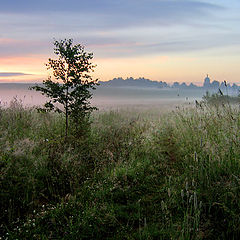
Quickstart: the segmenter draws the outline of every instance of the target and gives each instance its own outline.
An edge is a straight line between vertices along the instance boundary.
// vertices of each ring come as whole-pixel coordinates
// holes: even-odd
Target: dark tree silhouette
[[[89,121],[90,113],[96,108],[91,106],[90,101],[92,97],[91,89],[95,89],[98,80],[92,78],[91,74],[96,66],[91,61],[94,55],[91,53],[84,52],[84,47],[80,44],[74,45],[72,39],[56,41],[54,43],[55,46],[54,52],[58,57],[58,59],[50,59],[46,65],[48,69],[52,70],[53,80],[51,76],[46,80],[43,81],[43,86],[37,85],[31,88],[41,92],[41,93],[51,99],[45,103],[44,108],[38,109],[42,111],[53,111],[65,114],[65,139],[68,135],[69,123],[70,120],[75,128],[75,130],[81,129],[81,125]]]

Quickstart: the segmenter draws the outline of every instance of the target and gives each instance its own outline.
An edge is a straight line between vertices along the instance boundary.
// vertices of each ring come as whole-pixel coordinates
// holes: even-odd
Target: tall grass
[[[173,112],[164,114],[155,112],[113,111],[94,114],[91,130],[86,137],[67,144],[63,141],[64,129],[64,122],[62,118],[53,114],[39,114],[33,109],[24,109],[21,104],[7,109],[0,109],[1,183],[1,230],[4,239],[185,239],[238,239],[240,232],[240,141],[239,137],[240,125],[240,116],[238,108],[227,105],[223,107],[204,105],[193,108],[180,108]]]

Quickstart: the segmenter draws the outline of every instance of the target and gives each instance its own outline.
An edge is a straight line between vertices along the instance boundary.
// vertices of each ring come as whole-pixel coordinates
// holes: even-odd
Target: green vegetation
[[[209,94],[211,93],[207,92],[206,93],[203,97],[203,101],[209,104],[217,106],[221,105],[232,104],[240,104],[240,93],[239,96],[234,96],[224,95],[220,89],[218,93]]]
[[[65,128],[64,115],[53,113],[39,113],[33,109],[25,109],[16,101],[12,101],[10,108],[0,110],[1,210],[0,214],[2,239],[185,239],[240,239],[240,141],[239,137],[240,125],[240,116],[239,109],[227,105],[221,108],[204,105],[189,109],[180,108],[173,112],[162,115],[145,112],[123,111],[98,112],[93,115],[91,129],[85,138],[64,141]]]
[[[90,105],[90,100],[92,97],[91,89],[95,89],[95,85],[97,85],[97,80],[95,80],[91,77],[90,73],[94,71],[95,65],[93,65],[91,61],[93,57],[93,53],[86,53],[83,46],[79,44],[73,46],[73,39],[68,40],[54,41],[55,48],[54,53],[58,56],[57,60],[49,58],[49,61],[47,67],[52,70],[52,74],[55,79],[54,82],[50,76],[47,80],[43,81],[43,86],[37,85],[31,88],[41,92],[44,96],[45,95],[51,99],[43,106],[46,108],[39,108],[40,111],[45,112],[54,111],[65,115],[65,139],[68,135],[69,121],[70,120],[73,127],[72,135],[79,137],[84,135],[83,127],[88,128],[90,114],[95,108]]]

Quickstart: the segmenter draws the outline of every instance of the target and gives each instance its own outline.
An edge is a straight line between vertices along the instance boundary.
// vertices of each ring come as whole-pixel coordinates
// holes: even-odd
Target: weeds
[[[157,115],[147,118],[147,113],[140,113],[136,116],[130,112],[115,111],[95,114],[87,137],[80,139],[76,142],[64,143],[64,125],[61,117],[53,114],[39,114],[32,109],[25,109],[20,106],[0,110],[1,208],[1,230],[3,239],[196,239],[238,239],[240,232],[240,174],[240,140],[239,136],[240,126],[240,118],[239,109],[229,105],[215,106],[203,103],[195,108],[180,108],[172,113]]]

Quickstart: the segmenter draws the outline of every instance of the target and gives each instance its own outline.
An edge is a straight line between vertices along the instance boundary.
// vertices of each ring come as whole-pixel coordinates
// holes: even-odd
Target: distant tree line
[[[104,82],[99,82],[102,86],[123,87],[147,87],[166,88],[187,89],[200,89],[207,90],[211,92],[215,92],[219,90],[219,89],[225,94],[238,94],[240,89],[240,88],[237,84],[233,83],[232,85],[224,81],[220,83],[220,82],[215,80],[211,82],[209,77],[207,76],[204,80],[203,84],[202,86],[198,86],[192,83],[191,82],[188,86],[184,81],[183,83],[175,82],[173,84],[169,84],[165,82],[161,81],[153,81],[149,79],[142,77],[134,79],[135,78],[131,77],[124,79],[121,77],[115,78],[111,80]]]

